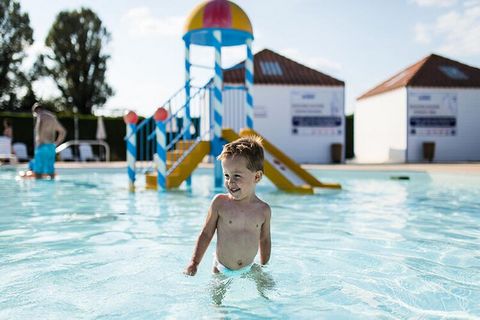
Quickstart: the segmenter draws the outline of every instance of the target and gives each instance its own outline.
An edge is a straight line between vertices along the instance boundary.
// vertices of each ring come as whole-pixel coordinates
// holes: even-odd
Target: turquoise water
[[[193,189],[161,193],[143,190],[131,195],[127,191],[126,173],[114,170],[88,171],[60,170],[57,181],[15,180],[16,171],[0,171],[0,319],[120,319],[169,318],[173,319],[212,318],[306,319],[319,318],[351,319],[438,318],[472,319],[480,316],[480,175],[429,174],[408,172],[311,172],[327,181],[338,181],[344,185],[343,191],[324,191],[312,196],[290,195],[278,192],[266,178],[258,187],[258,195],[272,206],[272,257],[269,266],[243,278],[225,279],[211,275],[213,241],[195,277],[184,276],[182,272],[190,258],[197,235],[202,225],[212,196],[213,178],[209,169],[198,169],[193,178]],[[391,176],[408,175],[410,180],[391,180]]]

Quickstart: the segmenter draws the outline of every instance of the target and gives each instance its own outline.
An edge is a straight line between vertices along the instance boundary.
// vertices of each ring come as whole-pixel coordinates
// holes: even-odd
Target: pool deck
[[[301,166],[306,169],[330,170],[349,171],[406,171],[429,172],[467,173],[471,173],[480,174],[480,163],[476,162],[469,163],[434,163],[388,164],[324,164],[320,165],[312,164],[305,164]],[[107,163],[103,162],[86,162],[82,163],[64,162],[56,162],[56,168],[79,168],[126,168],[126,162],[111,162]],[[214,165],[210,163],[202,163],[199,167],[206,168],[210,168]]]

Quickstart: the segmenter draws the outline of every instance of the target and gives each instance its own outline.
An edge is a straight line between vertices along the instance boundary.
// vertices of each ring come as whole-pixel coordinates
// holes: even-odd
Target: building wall
[[[456,118],[456,126],[452,128],[442,128],[424,129],[423,133],[411,134],[412,126],[409,122],[408,137],[408,162],[423,162],[423,142],[435,142],[435,149],[434,162],[463,161],[480,161],[480,89],[458,89],[424,88],[408,88],[409,101],[409,117],[412,117],[414,111],[412,107],[414,97],[411,95],[447,95],[454,97],[455,101],[453,111],[446,111],[440,112],[437,116],[452,116]]]
[[[384,163],[389,162],[398,163],[405,162],[407,145],[407,141],[406,137],[407,131],[406,121],[407,117],[406,110],[406,88],[400,88],[395,90],[367,98],[357,101],[355,112],[354,132],[355,150],[355,158],[358,163]]]
[[[235,85],[229,84],[225,86],[239,88],[235,90],[224,90],[223,93],[224,110],[222,127],[226,128],[230,128],[237,132],[246,126],[246,115],[245,110],[246,96],[242,86]]]
[[[273,85],[255,85],[253,90],[254,104],[254,129],[281,150],[296,161],[302,163],[331,163],[330,147],[332,143],[341,143],[343,147],[342,162],[345,156],[345,144],[344,87],[287,86]],[[330,127],[323,125],[308,127],[297,127],[296,135],[294,131],[293,118],[299,110],[295,109],[294,105],[298,107],[299,103],[297,97],[303,94],[310,95],[316,99],[320,97],[327,102],[328,106],[318,107],[307,106],[303,111],[314,110],[315,115],[324,112],[327,118],[332,111],[331,103],[336,105],[334,113],[339,114],[340,122],[338,126]],[[238,92],[232,91],[225,91],[224,96],[225,109],[224,120],[224,127],[228,126],[238,130],[245,122],[244,103],[238,103]]]

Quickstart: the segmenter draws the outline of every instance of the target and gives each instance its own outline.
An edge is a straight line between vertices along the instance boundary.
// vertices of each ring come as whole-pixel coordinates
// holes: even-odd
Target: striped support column
[[[215,43],[215,67],[213,99],[214,111],[213,110],[214,127],[213,154],[215,158],[214,168],[214,184],[215,188],[221,188],[223,184],[223,173],[220,160],[215,159],[220,154],[222,146],[222,128],[223,106],[222,96],[223,82],[223,73],[221,59],[222,36],[221,31],[217,30],[213,32]]]
[[[245,67],[245,75],[246,97],[246,122],[247,128],[253,129],[254,110],[253,101],[253,97],[252,92],[254,81],[254,69],[253,60],[252,43],[252,39],[246,39],[247,53],[247,57]]]
[[[189,126],[191,122],[190,105],[190,88],[191,90],[190,81],[191,80],[190,71],[191,66],[190,59],[190,43],[186,41],[185,42],[185,87],[186,103],[185,108],[184,125],[188,125]],[[189,127],[187,131],[186,129],[185,137],[186,139],[190,139],[190,132]]]
[[[167,152],[166,147],[166,127],[164,121],[156,121],[156,145],[158,158],[156,156],[157,175],[157,184],[159,190],[166,190],[166,156]]]
[[[184,121],[184,128],[187,129],[185,133],[185,139],[191,139],[190,129],[191,121],[190,105],[191,87],[191,78],[190,71],[191,67],[190,58],[190,43],[187,41],[185,41],[185,91],[186,101]],[[192,180],[190,175],[186,180],[187,188],[191,188],[191,182]]]
[[[155,157],[156,164],[157,168],[157,180],[158,190],[166,190],[167,169],[166,168],[167,153],[166,146],[166,125],[165,121],[168,117],[168,112],[165,108],[161,107],[156,110],[153,117],[156,122],[156,143],[157,157]]]
[[[124,121],[126,124],[126,130],[127,138],[126,142],[127,164],[127,169],[129,181],[129,191],[134,193],[135,189],[135,166],[137,150],[136,149],[136,124],[138,120],[138,117],[136,113],[132,111],[128,111],[124,116]]]
[[[127,146],[127,169],[129,180],[129,191],[134,193],[135,189],[135,185],[136,175],[135,171],[136,153],[136,124],[127,124],[127,137],[129,137],[126,142]]]

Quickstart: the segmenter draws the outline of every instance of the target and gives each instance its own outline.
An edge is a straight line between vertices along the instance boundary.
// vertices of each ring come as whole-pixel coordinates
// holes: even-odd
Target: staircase
[[[184,181],[189,177],[206,155],[210,154],[210,141],[181,140],[176,143],[175,149],[167,152],[167,174],[166,185],[167,189],[178,188],[181,184]],[[157,181],[157,172],[146,173],[146,188],[155,190],[158,188]]]

